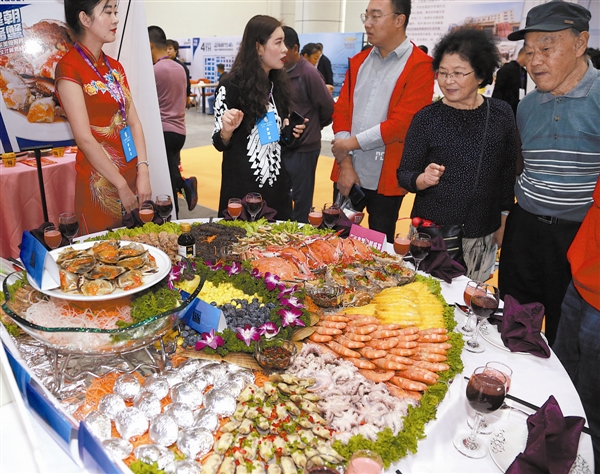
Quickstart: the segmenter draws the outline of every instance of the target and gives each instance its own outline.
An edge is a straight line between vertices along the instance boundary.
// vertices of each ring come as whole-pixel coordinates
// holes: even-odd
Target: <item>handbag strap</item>
[[[475,192],[476,191],[481,169],[483,158],[485,146],[486,138],[488,130],[489,121],[490,113],[490,101],[483,96],[487,106],[486,119],[483,137],[476,176],[474,183],[473,190],[465,216],[461,225],[463,225],[471,209]]]

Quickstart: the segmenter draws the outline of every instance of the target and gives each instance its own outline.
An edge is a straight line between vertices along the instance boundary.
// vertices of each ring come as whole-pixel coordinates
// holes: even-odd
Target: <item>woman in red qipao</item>
[[[72,129],[77,144],[75,210],[83,233],[91,233],[122,226],[122,214],[136,208],[145,200],[151,199],[152,193],[142,125],[137,114],[123,69],[119,62],[105,55],[102,50],[103,44],[115,41],[118,21],[116,0],[64,0],[66,21],[78,40],[74,47],[65,55],[56,67],[56,79],[58,95]],[[137,158],[128,153],[127,138],[122,135],[132,136],[137,152]]]

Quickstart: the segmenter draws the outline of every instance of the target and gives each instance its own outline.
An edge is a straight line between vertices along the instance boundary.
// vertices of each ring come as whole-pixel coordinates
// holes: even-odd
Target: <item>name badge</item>
[[[519,91],[519,100],[522,100],[525,96],[526,95],[525,90],[524,88],[520,88]]]
[[[275,142],[280,140],[280,135],[274,112],[270,111],[265,114],[257,123],[259,138],[261,145],[265,145],[270,143]]]
[[[137,152],[131,131],[130,126],[126,126],[126,127],[120,130],[120,136],[125,157],[127,162],[129,162],[138,156]]]

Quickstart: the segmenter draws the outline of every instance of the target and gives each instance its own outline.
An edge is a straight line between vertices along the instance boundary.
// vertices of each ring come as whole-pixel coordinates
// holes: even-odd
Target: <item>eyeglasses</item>
[[[460,81],[464,79],[464,77],[474,73],[474,71],[472,71],[467,73],[457,72],[450,73],[442,72],[437,72],[435,76],[437,80],[438,79],[441,79],[445,81],[447,81],[450,79],[455,79],[458,81]]]
[[[394,12],[390,12],[392,13],[373,15],[368,15],[364,13],[360,14],[360,18],[363,24],[368,20],[370,20],[372,24],[377,24],[378,21],[383,17],[391,15],[400,15],[404,13]]]

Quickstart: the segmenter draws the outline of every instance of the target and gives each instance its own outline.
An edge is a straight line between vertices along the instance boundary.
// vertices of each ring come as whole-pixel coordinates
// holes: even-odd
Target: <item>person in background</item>
[[[514,181],[517,153],[515,121],[510,107],[506,102],[495,99],[487,99],[477,92],[479,88],[492,83],[494,70],[501,64],[500,54],[490,34],[470,28],[459,28],[443,37],[433,51],[433,65],[443,97],[415,114],[406,137],[403,155],[397,174],[400,186],[416,194],[411,216],[425,218],[441,225],[463,225],[462,247],[468,275],[471,280],[486,281],[494,271],[497,247],[501,245],[506,217],[500,211],[510,211],[514,202]],[[486,130],[488,107],[489,122]]]
[[[306,43],[300,53],[309,63],[316,67],[320,58],[322,54],[318,47],[316,43]]]
[[[148,31],[161,118],[163,132],[170,175],[176,219],[179,213],[178,192],[183,192],[190,212],[195,208],[197,201],[197,180],[194,176],[184,180],[179,169],[180,159],[180,153],[186,139],[185,111],[187,102],[185,72],[175,61],[171,61],[167,52],[167,40],[164,32],[159,26],[149,26]]]
[[[525,48],[521,48],[516,59],[505,64],[496,72],[496,79],[492,95],[492,97],[508,102],[513,110],[516,117],[517,107],[520,101],[526,95],[527,73],[524,67],[526,60]]]
[[[517,202],[507,219],[499,270],[499,287],[502,297],[508,293],[522,304],[540,302],[545,306],[546,336],[551,346],[554,342],[561,314],[561,305],[572,277],[566,253],[593,201],[592,193],[600,171],[600,101],[600,71],[595,70],[585,54],[589,37],[590,12],[580,4],[558,1],[553,1],[533,7],[528,13],[525,28],[509,34],[508,39],[513,41],[525,39],[526,68],[537,87],[522,100],[517,111],[517,128],[521,140],[522,162],[517,164],[518,175],[515,187]]]
[[[225,65],[221,63],[216,65],[217,71],[215,82],[219,83],[224,76],[226,76]],[[208,114],[213,116],[214,112],[214,108],[215,94],[211,94],[213,95],[208,96],[207,100],[208,108]]]
[[[189,70],[184,61],[179,58],[179,43],[175,40],[167,39],[167,53],[170,59],[172,59],[183,67],[185,71],[187,83],[187,87],[186,94],[187,92],[187,97],[191,96],[191,90],[190,75]]]
[[[600,366],[600,178],[593,193],[593,203],[584,220],[569,249],[567,256],[571,266],[572,278],[561,306],[561,315],[555,342],[552,348],[568,373],[581,399],[592,435],[595,465],[600,467],[600,412],[597,407],[600,399]]]
[[[593,65],[596,69],[600,69],[600,51],[599,49],[591,48],[587,48],[586,53],[588,57],[591,61]]]
[[[331,177],[335,184],[334,193],[338,192],[347,197],[353,184],[360,186],[365,194],[360,211],[367,207],[370,228],[385,233],[389,242],[393,242],[398,214],[405,190],[399,187],[396,175],[402,155],[405,137],[415,112],[432,102],[434,75],[431,65],[432,59],[411,43],[405,34],[411,11],[411,0],[371,0],[361,18],[365,26],[368,41],[373,47],[359,53],[350,59],[346,76],[339,98],[334,107],[333,128],[335,135],[332,148],[335,159]]]
[[[103,45],[115,41],[118,22],[116,0],[64,0],[64,6],[66,21],[77,40],[74,47],[63,57],[56,67],[55,78],[59,99],[69,121],[78,149],[76,158],[75,211],[83,234],[98,232],[122,226],[123,213],[130,212],[152,196],[148,162],[143,131],[122,65],[102,52]],[[138,155],[131,152],[131,138]]]
[[[288,75],[292,92],[292,110],[296,112],[308,120],[305,131],[297,142],[294,147],[283,147],[282,154],[289,181],[293,203],[292,220],[299,222],[307,223],[314,192],[316,167],[321,148],[321,129],[330,124],[333,111],[333,99],[319,72],[299,54],[300,45],[298,35],[294,29],[284,26],[285,42],[287,49],[285,64],[285,69]]]
[[[428,54],[429,50],[427,46],[425,45],[419,45],[418,48],[422,50],[425,54]]]
[[[289,122],[288,117],[292,109],[291,92],[287,75],[283,70],[287,49],[284,42],[284,33],[279,21],[267,15],[255,15],[246,25],[238,53],[230,71],[217,87],[215,103],[215,123],[212,141],[216,149],[223,152],[221,186],[218,211],[221,217],[227,208],[229,198],[243,198],[250,192],[259,192],[268,206],[276,210],[278,220],[287,220],[291,217],[292,208],[284,165],[281,155],[280,133]],[[293,128],[293,136],[298,139],[306,127],[302,124]]]
[[[332,67],[331,62],[328,57],[323,54],[323,43],[316,43],[317,47],[321,53],[317,64],[317,68],[321,74],[330,93],[333,93],[334,88],[333,75]]]

